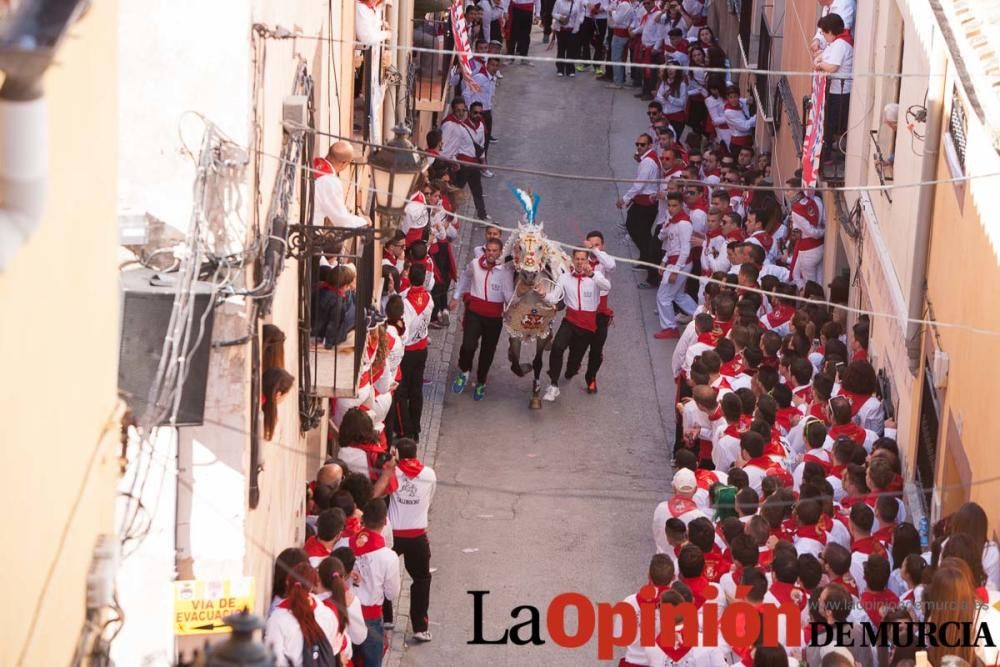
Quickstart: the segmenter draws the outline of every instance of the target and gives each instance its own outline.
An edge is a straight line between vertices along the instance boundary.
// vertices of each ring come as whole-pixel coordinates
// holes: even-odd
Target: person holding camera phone
[[[412,580],[410,591],[410,621],[413,628],[413,638],[421,642],[430,641],[432,637],[428,627],[428,612],[431,581],[430,559],[431,555],[427,533],[429,508],[436,489],[436,475],[433,469],[425,465],[417,458],[418,446],[414,439],[400,438],[395,442],[393,450],[396,456],[387,463],[382,476],[388,483],[383,487],[376,485],[375,495],[387,494],[389,499],[388,517],[393,536],[393,550],[404,558],[404,565]]]

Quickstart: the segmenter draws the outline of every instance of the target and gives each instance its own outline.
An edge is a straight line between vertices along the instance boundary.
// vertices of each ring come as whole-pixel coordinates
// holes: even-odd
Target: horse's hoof
[[[540,410],[542,407],[542,402],[541,398],[537,397],[531,397],[529,405],[531,409],[536,410]]]
[[[525,376],[530,369],[531,371],[531,366],[524,364],[519,364],[515,362],[511,364],[511,369],[513,373],[519,377]]]

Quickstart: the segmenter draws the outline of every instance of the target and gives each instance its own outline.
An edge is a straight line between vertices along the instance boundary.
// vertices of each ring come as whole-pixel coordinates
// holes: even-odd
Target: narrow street
[[[597,601],[616,601],[641,586],[653,547],[649,526],[653,508],[669,491],[668,434],[672,432],[674,389],[669,368],[673,342],[654,341],[650,335],[657,330],[653,292],[635,289],[640,274],[621,264],[612,275],[611,306],[616,311],[595,396],[587,395],[582,376],[561,383],[562,396],[539,411],[529,410],[530,379],[513,376],[506,361],[506,338],[498,350],[485,401],[474,403],[470,391],[456,396],[450,390],[461,334],[455,331],[450,367],[435,379],[434,395],[445,395],[434,464],[439,482],[431,513],[432,566],[438,568],[433,581],[430,616],[434,642],[407,646],[402,664],[414,667],[464,664],[523,665],[576,665],[596,663],[595,642],[575,651],[554,646],[466,645],[473,636],[473,598],[466,591],[489,590],[484,606],[483,637],[496,640],[512,622],[510,611],[521,604],[542,609],[560,592],[578,591]],[[587,175],[634,175],[633,141],[644,126],[644,106],[628,90],[610,91],[588,71],[572,79],[557,78],[553,64],[537,63],[535,67],[506,66],[494,112],[497,142],[491,147],[490,162]],[[550,238],[579,244],[590,229],[602,230],[612,255],[629,256],[635,252],[618,227],[625,216],[615,208],[616,184],[526,177],[497,170],[495,179],[486,180],[488,209],[498,225],[512,226],[520,211],[508,186],[522,186],[541,193],[540,217]],[[474,228],[460,255],[467,262],[473,244],[482,242],[482,228]],[[537,30],[532,54],[544,53]]]

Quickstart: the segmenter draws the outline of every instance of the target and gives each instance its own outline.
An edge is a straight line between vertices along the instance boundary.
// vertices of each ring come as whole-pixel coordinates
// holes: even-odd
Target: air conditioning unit
[[[154,272],[147,269],[140,269],[121,273],[121,322],[118,373],[118,386],[137,419],[141,419],[147,410],[150,390],[159,367],[173,307],[175,274]],[[198,338],[204,320],[204,330],[197,344],[187,357],[187,375],[181,387],[180,405],[175,424],[179,426],[199,425],[203,422],[210,349],[212,340],[214,285],[199,281],[195,286],[194,316],[191,333],[192,345]],[[168,416],[158,421],[167,424]]]

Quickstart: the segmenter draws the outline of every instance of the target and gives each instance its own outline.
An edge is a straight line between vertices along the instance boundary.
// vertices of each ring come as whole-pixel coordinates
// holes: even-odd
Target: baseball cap
[[[693,492],[697,487],[697,482],[694,472],[686,468],[682,468],[675,473],[673,479],[673,486],[676,491],[681,492]]]

